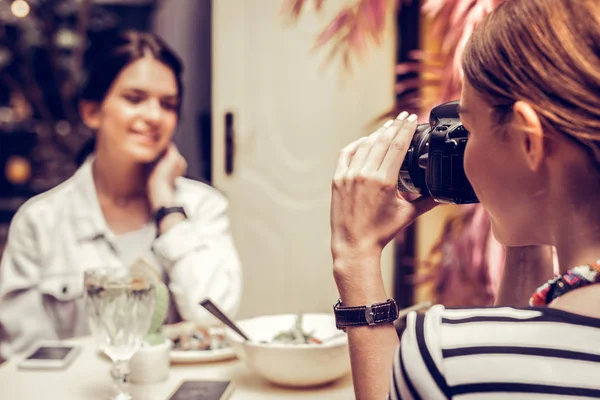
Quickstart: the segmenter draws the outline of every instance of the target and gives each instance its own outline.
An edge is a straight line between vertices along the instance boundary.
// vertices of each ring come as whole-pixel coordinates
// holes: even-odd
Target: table
[[[109,373],[111,365],[109,360],[98,352],[92,338],[87,337],[64,341],[64,343],[82,346],[82,351],[67,369],[54,371],[46,370],[21,370],[16,367],[23,356],[18,355],[0,365],[0,399],[5,400],[85,400],[101,399],[110,394],[112,383]],[[241,361],[236,359],[219,362],[192,364],[172,364],[168,380],[163,382],[149,385],[130,385],[130,390],[135,399],[152,400],[166,400],[182,380],[204,379],[211,380],[230,380],[234,382],[235,389],[230,400],[308,399],[313,400],[324,400],[353,399],[354,395],[350,374],[326,386],[309,389],[296,389],[282,388],[269,383],[252,373]]]

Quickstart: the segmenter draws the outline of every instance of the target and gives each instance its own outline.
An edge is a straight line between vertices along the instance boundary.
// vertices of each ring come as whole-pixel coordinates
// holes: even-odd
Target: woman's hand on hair
[[[398,174],[417,126],[417,116],[403,112],[394,120],[388,121],[385,125],[369,136],[353,142],[341,151],[332,185],[331,222],[332,235],[331,246],[334,263],[334,272],[337,277],[344,275],[357,264],[374,265],[379,263],[361,263],[361,260],[378,260],[385,245],[404,228],[409,225],[420,215],[434,207],[436,203],[430,197],[421,197],[411,201],[401,195],[397,188]]]
[[[163,206],[166,207],[174,205],[175,183],[176,178],[185,174],[187,167],[187,163],[174,144],[171,143],[163,157],[160,158],[150,173],[148,181],[148,191],[149,201],[153,211]]]

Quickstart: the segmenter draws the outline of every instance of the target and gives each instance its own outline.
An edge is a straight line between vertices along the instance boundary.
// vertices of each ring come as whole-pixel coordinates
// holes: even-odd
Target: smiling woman
[[[210,325],[218,322],[198,304],[209,297],[229,315],[235,315],[239,304],[241,288],[241,273],[238,257],[230,234],[226,200],[219,192],[204,184],[183,178],[187,164],[172,141],[179,118],[182,93],[181,62],[169,47],[153,34],[128,31],[98,42],[92,50],[92,67],[80,93],[79,108],[82,120],[94,133],[94,140],[84,149],[79,170],[63,184],[30,200],[19,210],[11,225],[6,249],[0,265],[0,354],[6,356],[30,346],[35,340],[65,338],[87,333],[87,323],[82,301],[84,271],[95,267],[118,266],[127,267],[142,257],[158,271],[167,283],[175,301],[170,310],[168,321],[191,320],[200,325]]]
[[[179,105],[183,90],[181,79],[182,66],[177,56],[165,47],[158,38],[146,33],[128,32],[100,44],[100,49],[91,51],[92,67],[80,97],[80,113],[86,125],[95,131],[98,144],[118,153],[131,161],[153,162],[167,146],[171,139],[179,116]],[[142,148],[132,145],[141,139],[150,147]],[[127,140],[136,137],[134,141]]]
[[[177,119],[178,101],[178,93],[174,75],[169,68],[149,54],[145,54],[143,57],[132,63],[121,72],[101,104],[87,101],[82,102],[82,115],[87,125],[97,130],[103,128],[98,139],[100,146],[113,147],[131,161],[148,162],[154,161],[162,150],[166,148],[173,134]],[[105,118],[108,124],[101,126]]]

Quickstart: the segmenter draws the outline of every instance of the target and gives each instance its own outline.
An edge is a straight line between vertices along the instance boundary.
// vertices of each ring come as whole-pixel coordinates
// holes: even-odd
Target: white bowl
[[[322,344],[303,344],[259,343],[263,341],[271,342],[275,335],[282,331],[288,330],[293,327],[296,320],[296,314],[282,314],[257,317],[237,322],[242,329],[253,341],[245,341],[234,332],[228,329],[227,334],[237,355],[246,365],[252,371],[269,381],[283,386],[304,387],[321,385],[335,380],[347,374],[350,370],[350,363],[347,336],[336,329],[334,316],[330,314],[303,314],[303,329],[307,332],[312,332],[315,337],[322,340],[336,336],[333,340],[329,340]]]

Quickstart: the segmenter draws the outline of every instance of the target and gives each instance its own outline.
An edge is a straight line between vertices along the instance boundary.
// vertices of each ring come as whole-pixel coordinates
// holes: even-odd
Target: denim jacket
[[[98,200],[92,176],[92,159],[88,159],[73,176],[58,186],[27,201],[17,212],[11,223],[5,250],[0,263],[0,356],[8,358],[15,352],[24,350],[38,340],[54,340],[89,334],[83,296],[83,273],[88,268],[107,266],[123,266],[114,246],[115,237],[106,224]],[[180,317],[204,325],[211,325],[218,322],[198,304],[204,299],[210,298],[230,315],[236,315],[241,295],[241,267],[229,228],[226,199],[216,190],[206,184],[178,177],[175,194],[176,201],[185,208],[188,219],[177,224],[153,241],[151,249],[139,249],[150,256],[146,258],[164,275]]]

